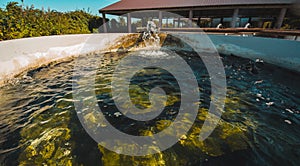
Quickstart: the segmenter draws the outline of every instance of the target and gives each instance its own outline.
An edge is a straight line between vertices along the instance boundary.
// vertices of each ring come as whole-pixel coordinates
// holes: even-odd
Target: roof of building
[[[132,10],[142,10],[159,9],[176,8],[197,7],[219,6],[245,5],[272,5],[287,4],[291,4],[296,0],[122,0],[99,10],[101,12],[111,11]]]

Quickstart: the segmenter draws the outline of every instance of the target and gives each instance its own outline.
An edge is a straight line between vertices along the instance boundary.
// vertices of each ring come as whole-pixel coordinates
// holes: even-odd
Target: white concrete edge
[[[256,37],[250,36],[236,36],[214,35],[207,35],[204,33],[199,33],[195,34],[191,33],[181,33],[187,36],[188,40],[192,40],[195,44],[193,47],[203,51],[204,52],[212,53],[217,51],[220,54],[229,55],[233,55],[249,59],[256,61],[258,59],[271,64],[284,68],[298,72],[300,72],[300,41],[294,41],[281,39],[271,38]],[[184,46],[184,48],[178,48],[184,50],[191,51],[189,47]]]
[[[239,36],[210,35],[209,34],[210,39],[214,44],[219,53],[227,55],[233,55],[254,60],[259,59],[271,64],[292,70],[300,73],[300,42],[298,41],[285,40],[283,39],[270,38]]]
[[[104,50],[114,41],[118,38],[125,35],[120,33],[118,34],[95,34],[73,35],[51,36],[21,39],[5,41],[0,42],[0,82],[20,72],[25,69],[33,66],[42,65],[51,61],[87,53]]]
[[[173,32],[182,36],[186,38],[194,43],[193,48],[197,48],[197,50],[202,50],[202,52],[211,53],[217,52],[224,55],[233,55],[244,58],[250,59],[255,61],[258,59],[271,64],[284,68],[298,72],[300,72],[300,42],[298,41],[287,40],[274,38],[268,38],[249,36],[236,36],[223,35],[200,33]],[[185,45],[181,48],[176,48],[178,49],[188,51],[192,51],[190,47]],[[170,49],[177,49],[173,47],[175,46],[170,46]]]
[[[6,41],[0,42],[0,82],[6,78],[14,75],[29,67],[48,63],[51,61],[87,53],[91,52],[104,50],[109,46],[117,39],[127,34],[111,34],[98,34],[76,35],[49,36],[45,37],[30,38]],[[267,38],[234,36],[212,35],[208,35],[211,42],[207,42],[207,36],[202,34],[202,37],[195,35],[189,35],[192,36],[191,40],[196,40],[198,47],[206,52],[214,52],[216,48],[221,53],[227,55],[234,55],[255,60],[256,59],[261,59],[269,63],[285,68],[300,72],[300,42],[294,41]]]

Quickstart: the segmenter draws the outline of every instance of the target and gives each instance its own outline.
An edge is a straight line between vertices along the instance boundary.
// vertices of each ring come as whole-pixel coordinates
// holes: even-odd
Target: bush
[[[36,10],[33,6],[29,7],[23,8],[16,2],[9,2],[5,9],[0,9],[0,40],[6,40],[22,38],[27,37],[33,37],[53,35],[72,34],[84,34],[93,32],[93,29],[99,27],[102,23],[101,18],[97,16],[94,16],[82,10],[70,12],[63,13],[48,9],[48,11],[37,9]]]

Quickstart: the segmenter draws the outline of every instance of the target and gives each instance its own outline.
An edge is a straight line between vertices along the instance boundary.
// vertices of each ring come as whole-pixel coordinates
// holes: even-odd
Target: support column
[[[169,19],[170,18],[166,17],[166,28],[170,27],[169,26]]]
[[[212,27],[213,22],[213,18],[210,18],[210,20],[208,24],[208,27]]]
[[[127,21],[128,33],[132,33],[131,19],[131,15],[129,12],[127,15]]]
[[[143,20],[141,20],[142,24],[142,27],[146,27],[147,26],[146,19],[145,17],[140,18]]]
[[[239,11],[238,7],[237,9],[234,9],[234,12],[232,18],[231,24],[231,28],[235,28],[236,26],[236,22],[238,17]]]
[[[106,14],[104,13],[102,13],[102,18],[103,26],[102,24],[103,28],[103,32],[106,33],[107,33],[107,29],[106,20]],[[101,31],[100,28],[102,26],[100,26],[98,31],[100,32]]]
[[[180,17],[178,17],[178,28],[180,28]]]
[[[200,27],[201,21],[201,17],[199,15],[197,22],[198,27]]]
[[[222,16],[220,19],[220,23],[223,24],[224,22],[224,18]]]
[[[174,18],[173,19],[173,28],[175,28],[175,24],[176,22]]]
[[[248,22],[249,23],[253,22],[252,21],[252,17],[249,17]]]
[[[193,19],[192,21],[193,17],[193,10],[189,10],[189,27],[191,28],[193,26],[192,23]]]
[[[162,19],[163,15],[162,17],[162,11],[159,11],[159,26],[158,26],[161,30],[162,26]]]
[[[287,8],[282,8],[276,22],[275,27],[276,29],[280,29],[283,23],[287,10]]]

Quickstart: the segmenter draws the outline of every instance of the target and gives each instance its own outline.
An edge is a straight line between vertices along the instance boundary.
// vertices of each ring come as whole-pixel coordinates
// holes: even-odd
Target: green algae
[[[71,102],[60,100],[55,107],[47,107],[47,112],[42,113],[35,115],[31,123],[23,128],[21,132],[21,139],[20,143],[24,145],[24,149],[19,156],[19,164],[22,165],[71,165],[75,162],[71,155],[72,146],[70,141],[71,137],[71,131],[68,126],[70,119],[70,112],[63,109],[69,108]]]
[[[145,156],[138,157],[134,156],[130,156],[118,154],[114,152],[110,151],[106,149],[101,146],[99,146],[99,149],[103,155],[102,160],[103,165],[118,165],[122,166],[133,165],[154,166],[162,166],[166,164],[166,162],[161,152],[158,152],[157,154]]]
[[[53,113],[46,115],[40,114],[34,118],[33,123],[24,128],[21,133],[23,143],[28,144],[25,149],[19,156],[20,165],[34,165],[42,163],[50,165],[73,165],[75,162],[72,156],[72,147],[70,144],[70,129],[67,127],[70,120],[70,113],[62,108],[68,108],[72,101],[71,99],[61,99],[57,104],[55,109],[48,107],[41,110],[41,112],[50,111]],[[180,151],[188,152],[192,156],[206,155],[214,157],[219,156],[236,151],[243,150],[249,148],[247,142],[249,139],[247,135],[247,127],[240,122],[228,122],[222,119],[210,137],[203,141],[200,141],[198,136],[201,131],[201,125],[194,125],[193,127],[187,135],[176,135],[178,130],[182,130],[181,127],[184,127],[184,123],[194,124],[186,118],[182,118],[184,119],[173,126],[177,126],[168,133],[163,133],[167,135],[175,135],[180,138],[177,144],[180,148]],[[174,161],[173,165],[184,165],[189,162],[181,156],[179,156],[175,150],[167,150],[163,152],[159,151],[158,147],[154,146],[151,148],[157,150],[156,154],[147,156],[137,157],[123,155],[110,151],[99,145],[98,147],[103,156],[102,157],[102,164],[107,165],[168,165]],[[142,130],[139,135],[148,136],[153,136],[153,134],[164,130],[172,124],[172,120],[159,120],[148,130]],[[104,122],[103,117],[92,111],[84,116],[84,120],[89,124],[91,128],[96,127],[101,124],[100,128],[109,125]],[[203,122],[207,117],[208,113],[207,109],[201,108],[197,117],[198,121]],[[227,108],[223,115],[224,116],[241,113],[239,109],[236,110]],[[230,106],[240,105],[238,98],[231,99],[227,97],[226,104],[234,104]],[[133,144],[123,147],[118,147],[128,150],[136,150],[136,146]],[[249,124],[250,122],[246,120],[243,122]],[[176,102],[170,102],[169,105],[172,105]],[[55,116],[49,120],[49,116]],[[133,93],[139,91],[131,91]],[[139,93],[138,97],[142,97]],[[177,97],[174,101],[178,101]],[[91,102],[87,104],[93,104]]]
[[[146,91],[139,86],[137,85],[131,85],[129,89],[130,98],[131,102],[139,108],[142,109],[150,108],[156,103],[151,103],[149,99],[149,92]],[[158,101],[163,102],[163,104],[165,107],[174,105],[175,103],[180,101],[180,100],[177,96],[171,95],[165,95],[154,93],[152,93],[152,98],[158,99]],[[128,108],[127,104],[126,106],[125,104],[124,108]],[[143,113],[148,113],[144,111]]]
[[[230,123],[225,121],[221,119],[218,125],[210,137],[203,141],[199,141],[199,134],[201,131],[201,125],[194,125],[193,127],[187,135],[182,135],[179,140],[175,147],[165,151],[152,155],[141,157],[135,157],[118,154],[114,152],[110,151],[99,145],[99,149],[103,155],[102,162],[106,165],[174,165],[187,165],[190,161],[185,160],[184,156],[178,156],[178,154],[184,154],[185,152],[190,155],[186,157],[196,156],[200,157],[205,155],[213,157],[221,156],[225,154],[234,152],[244,150],[249,148],[248,141],[249,143],[250,139],[247,133],[247,126],[240,123],[242,122]],[[155,123],[155,126],[148,130],[141,131],[141,135],[146,136],[153,136],[154,131],[162,131],[170,125],[173,122],[169,120],[160,120]],[[199,109],[199,113],[197,119],[203,122],[208,114],[208,110],[203,108]],[[184,121],[174,125],[177,126],[184,126],[183,123],[192,123],[194,122]],[[169,135],[176,135],[176,127],[175,129],[168,133],[163,133]],[[232,100],[227,99],[228,103]],[[232,113],[232,109],[229,113]],[[226,114],[226,111],[223,113]],[[179,150],[180,152],[175,151]],[[173,164],[169,164],[173,162]]]
[[[218,125],[210,137],[203,141],[199,141],[199,134],[203,129],[201,128],[204,121],[208,118],[208,110],[204,108],[199,109],[197,119],[197,123],[190,121],[188,117],[183,118],[180,122],[176,122],[172,128],[166,132],[164,130],[170,126],[173,122],[172,120],[163,119],[155,121],[154,125],[145,130],[146,129],[140,130],[139,134],[142,136],[152,136],[157,133],[164,131],[163,135],[168,136],[175,136],[179,138],[178,142],[173,149],[162,152],[159,151],[158,147],[153,146],[152,148],[157,150],[157,154],[140,157],[135,157],[123,155],[110,151],[99,145],[98,148],[103,155],[102,158],[103,165],[171,165],[187,165],[189,162],[182,156],[178,156],[178,152],[180,155],[184,152],[191,155],[185,157],[187,158],[191,156],[199,157],[207,155],[207,156],[216,157],[232,152],[244,150],[249,148],[248,142],[249,138],[247,131],[247,125],[255,126],[252,122],[247,119],[239,118],[242,113],[239,109],[234,108],[244,108],[236,91],[229,89],[228,92],[231,97],[227,97],[225,101],[226,105],[226,109],[223,113],[221,120],[217,121]],[[154,104],[149,101],[149,91],[137,85],[130,85],[129,92],[131,98],[131,102],[138,107],[143,109],[151,107],[151,104]],[[91,126],[95,126],[98,124],[103,124],[102,128],[108,126],[99,116],[94,113],[86,114],[85,120],[86,118],[87,123],[91,123]],[[163,106],[172,106],[180,100],[176,95],[167,95],[167,99]],[[142,70],[136,75],[141,77],[145,75],[154,74],[161,74],[159,70]],[[133,144],[125,146],[118,147],[118,143],[114,143],[117,148],[121,148],[120,151],[129,150],[137,150],[137,146]],[[97,93],[98,95],[110,93],[109,89],[104,88],[108,85],[108,82],[101,80],[101,83],[105,90],[101,92],[101,87]],[[189,131],[185,124],[194,125],[186,135],[179,135],[180,131]],[[126,108],[130,106],[124,103],[123,107]],[[215,119],[208,119],[211,121],[215,121]],[[188,114],[184,116],[189,116]]]

